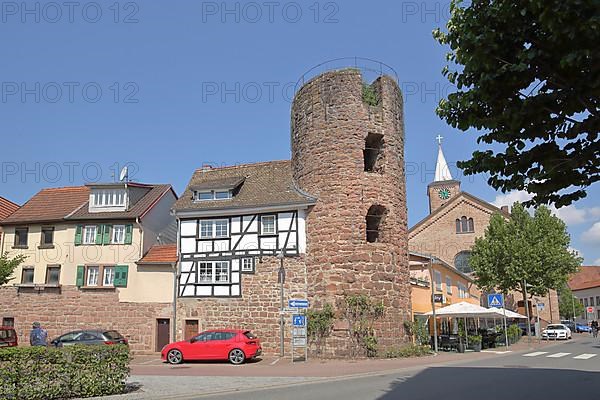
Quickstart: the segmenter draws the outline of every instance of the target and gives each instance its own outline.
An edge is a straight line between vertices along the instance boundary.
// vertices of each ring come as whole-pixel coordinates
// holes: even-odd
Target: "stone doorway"
[[[157,331],[156,344],[156,352],[160,352],[165,345],[169,344],[170,340],[170,319],[157,319],[157,328],[156,333]]]

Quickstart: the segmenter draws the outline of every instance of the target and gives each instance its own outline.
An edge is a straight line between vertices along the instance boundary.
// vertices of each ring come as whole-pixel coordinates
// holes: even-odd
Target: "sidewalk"
[[[138,389],[131,393],[124,395],[105,397],[112,400],[167,399],[186,399],[208,394],[294,385],[336,379],[348,379],[353,377],[374,375],[433,367],[502,356],[502,355],[528,351],[553,346],[555,342],[541,342],[533,341],[529,344],[525,337],[517,344],[507,349],[503,347],[476,352],[471,351],[461,354],[454,352],[441,352],[436,355],[414,358],[392,359],[328,360],[311,359],[307,362],[297,362],[292,364],[290,359],[267,358],[239,366],[223,363],[207,362],[190,363],[174,366],[163,363],[154,356],[140,356],[135,358],[131,367],[131,385]]]

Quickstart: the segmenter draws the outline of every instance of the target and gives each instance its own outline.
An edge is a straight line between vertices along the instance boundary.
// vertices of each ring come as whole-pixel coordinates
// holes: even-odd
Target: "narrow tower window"
[[[383,135],[373,133],[369,133],[365,140],[365,149],[363,150],[364,160],[364,171],[369,172],[383,172],[383,146],[384,144]]]
[[[382,242],[383,237],[382,233],[382,229],[387,211],[386,208],[380,205],[374,205],[369,208],[366,218],[366,232],[367,242],[373,243],[376,242]]]

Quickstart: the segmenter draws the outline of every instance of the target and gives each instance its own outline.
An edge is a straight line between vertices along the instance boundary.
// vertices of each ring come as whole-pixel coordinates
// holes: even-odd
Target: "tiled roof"
[[[14,224],[44,222],[50,222],[63,220],[65,216],[71,213],[89,200],[89,189],[83,185],[77,187],[68,187],[45,189],[42,190],[35,195],[21,207],[6,219],[2,220],[1,224]]]
[[[571,290],[579,290],[597,287],[600,287],[600,266],[581,266],[578,272],[573,275],[569,280],[568,285]]]
[[[137,262],[137,264],[172,264],[177,262],[177,244],[165,244],[163,245],[155,245],[151,247],[144,257]]]
[[[68,220],[79,220],[128,219],[133,219],[141,216],[150,208],[167,192],[174,189],[168,184],[162,184],[158,185],[143,185],[152,189],[133,205],[132,205],[128,211],[118,212],[89,212],[89,206],[88,208],[89,199],[78,209],[71,215],[66,218]],[[137,186],[141,186],[139,183]]]
[[[212,180],[205,181],[191,187],[190,186],[191,190],[197,190],[220,189],[233,189],[237,187],[245,181],[245,177],[237,177],[233,176],[235,177],[230,177]]]
[[[20,208],[17,204],[10,201],[0,196],[0,221],[6,218],[12,214]]]
[[[184,193],[175,204],[174,209],[180,211],[222,209],[259,207],[280,205],[311,204],[316,202],[316,198],[302,192],[294,183],[290,160],[274,161],[211,169],[200,169],[195,171]],[[245,178],[238,191],[231,199],[207,201],[193,201],[193,189],[202,186],[208,182],[238,179]]]

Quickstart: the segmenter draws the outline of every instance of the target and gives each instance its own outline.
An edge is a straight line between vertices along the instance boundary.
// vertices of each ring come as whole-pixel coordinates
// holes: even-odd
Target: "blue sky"
[[[366,57],[383,61],[397,70],[405,98],[406,151],[409,224],[414,224],[428,213],[426,185],[432,180],[436,153],[435,136],[442,133],[446,158],[450,163],[467,158],[476,147],[475,135],[458,132],[445,125],[434,113],[438,100],[452,89],[440,74],[446,50],[434,41],[430,32],[447,21],[449,2],[329,1],[268,2],[114,1],[51,3],[25,2],[2,2],[0,25],[1,58],[0,139],[1,152],[0,195],[21,203],[43,187],[77,185],[89,181],[109,181],[122,165],[130,164],[134,180],[145,182],[170,182],[180,194],[194,169],[206,163],[221,165],[289,158],[290,86],[310,67],[335,57]],[[600,193],[598,185],[590,189],[588,197],[558,214],[568,223],[574,247],[584,255],[586,263],[600,263],[600,205],[594,200]],[[504,197],[487,186],[485,176],[462,177],[462,189],[497,204],[525,197],[520,192]]]

